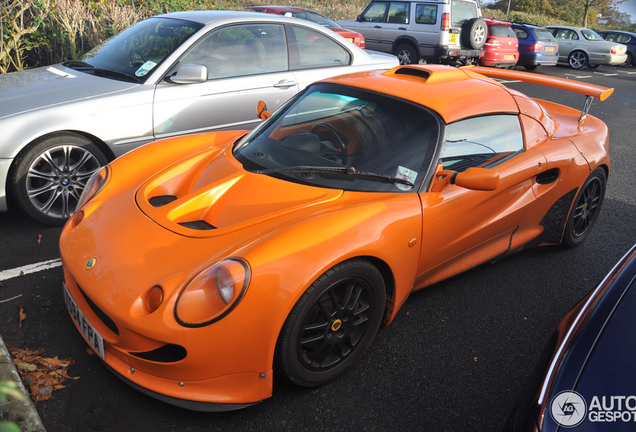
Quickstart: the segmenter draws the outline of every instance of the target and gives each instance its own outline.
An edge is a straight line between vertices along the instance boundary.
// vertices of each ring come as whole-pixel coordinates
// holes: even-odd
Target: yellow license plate
[[[548,52],[552,52],[556,49],[553,47],[546,47],[546,51]]]
[[[514,60],[515,58],[515,56],[513,55],[505,55],[504,58],[504,60]]]
[[[453,33],[449,34],[449,43],[454,44],[456,44],[458,40],[458,35],[456,34],[451,34]]]

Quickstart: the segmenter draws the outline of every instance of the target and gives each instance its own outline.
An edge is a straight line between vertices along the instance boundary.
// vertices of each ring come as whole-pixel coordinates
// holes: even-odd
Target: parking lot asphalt
[[[466,430],[499,430],[520,393],[545,342],[565,313],[600,282],[616,261],[636,242],[636,194],[633,124],[636,87],[636,68],[601,67],[595,70],[575,71],[562,67],[539,69],[538,73],[561,76],[616,88],[615,94],[602,104],[595,101],[590,112],[607,123],[610,130],[612,169],[603,210],[592,234],[581,246],[569,250],[553,247],[528,250],[480,267],[412,295],[392,325],[380,331],[364,360],[341,379],[318,389],[301,389],[276,380],[273,398],[246,410],[217,414],[195,413],[172,407],[142,395],[110,374],[97,358],[87,353],[87,347],[68,318],[61,294],[62,273],[55,263],[60,229],[40,226],[15,213],[0,213],[0,312],[3,320],[0,332],[7,345],[44,349],[47,355],[75,359],[68,372],[78,379],[52,394],[53,400],[27,405],[36,422],[48,431],[111,431],[149,429],[160,431],[249,430]],[[506,83],[511,87],[532,96],[579,108],[583,106],[583,96],[523,83]],[[15,375],[10,362],[0,360],[0,369]],[[39,270],[24,266],[45,261],[52,265]],[[26,318],[19,317],[19,307],[25,310]],[[8,270],[21,269],[16,275]]]

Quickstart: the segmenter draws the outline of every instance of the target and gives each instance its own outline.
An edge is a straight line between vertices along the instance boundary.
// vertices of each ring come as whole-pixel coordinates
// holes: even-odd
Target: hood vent
[[[204,220],[195,220],[197,221],[180,222],[179,225],[191,229],[203,231],[206,230],[212,230],[217,228]]]
[[[177,198],[176,196],[170,195],[161,195],[159,196],[151,197],[148,201],[155,208],[164,206],[176,200]]]

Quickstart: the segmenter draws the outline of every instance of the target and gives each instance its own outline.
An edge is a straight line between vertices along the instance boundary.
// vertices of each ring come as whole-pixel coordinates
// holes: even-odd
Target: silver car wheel
[[[569,65],[574,69],[580,69],[586,66],[587,64],[587,56],[584,52],[580,51],[576,51],[572,53],[571,53],[568,59],[569,61]]]
[[[44,215],[55,218],[67,218],[74,213],[75,206],[90,176],[103,165],[98,160],[90,151],[83,148],[70,145],[65,145],[52,148],[40,154],[28,169],[26,183],[26,191],[32,205]]]

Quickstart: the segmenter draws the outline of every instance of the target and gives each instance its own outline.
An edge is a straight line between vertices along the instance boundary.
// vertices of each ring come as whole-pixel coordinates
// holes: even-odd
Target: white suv
[[[344,27],[360,32],[366,37],[366,48],[395,54],[402,64],[418,63],[420,59],[430,62],[457,65],[477,64],[479,59],[483,54],[482,48],[487,36],[487,25],[481,17],[481,11],[476,0],[445,0],[405,1],[373,0],[355,20],[343,20],[338,22]]]

